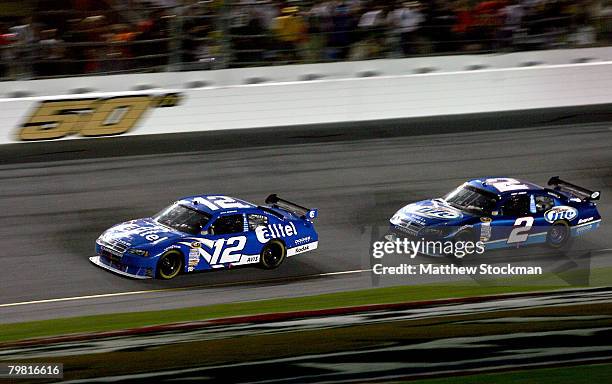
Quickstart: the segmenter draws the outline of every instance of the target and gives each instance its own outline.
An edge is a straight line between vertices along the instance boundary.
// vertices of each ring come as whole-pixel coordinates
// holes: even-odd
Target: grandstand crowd
[[[232,1],[158,0],[154,1],[86,0],[32,1],[25,14],[0,16],[0,78],[7,79],[137,71],[185,70],[296,63],[304,63],[445,54],[596,46],[610,43],[612,5],[600,0],[462,0],[394,1],[339,0],[297,1],[253,0]]]

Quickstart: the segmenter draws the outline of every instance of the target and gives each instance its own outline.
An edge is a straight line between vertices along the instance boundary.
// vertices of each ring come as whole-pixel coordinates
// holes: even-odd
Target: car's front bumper
[[[132,266],[113,263],[108,261],[100,256],[94,256],[89,258],[90,261],[97,266],[110,271],[117,274],[128,277],[138,279],[148,279],[153,277],[152,274],[151,268],[141,267],[136,267]]]

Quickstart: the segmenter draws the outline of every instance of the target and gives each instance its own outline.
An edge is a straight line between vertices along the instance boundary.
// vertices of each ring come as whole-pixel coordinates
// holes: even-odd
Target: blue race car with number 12
[[[562,248],[574,237],[598,228],[601,222],[601,217],[594,202],[600,198],[600,192],[586,189],[553,176],[548,182],[550,189],[521,179],[499,178],[473,179],[468,181],[444,197],[412,203],[401,208],[390,220],[390,232],[388,236],[431,240],[468,241],[484,243],[484,249],[516,247],[528,244],[545,243],[554,248]],[[443,256],[438,253],[429,256]]]
[[[318,215],[317,209],[309,209],[280,198],[273,194],[266,199],[266,205],[258,206],[239,199],[218,195],[198,195],[181,199],[152,217],[133,220],[111,227],[98,238],[95,246],[96,256],[89,258],[96,265],[124,276],[142,279],[156,277],[162,279],[172,279],[182,272],[229,268],[242,265],[257,264],[266,269],[276,268],[288,257],[314,250],[318,245],[318,235],[312,222]]]

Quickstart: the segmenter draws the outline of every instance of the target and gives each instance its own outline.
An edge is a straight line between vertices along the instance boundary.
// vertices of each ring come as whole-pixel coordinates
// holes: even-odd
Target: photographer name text
[[[511,264],[501,265],[493,265],[484,263],[479,265],[469,266],[459,266],[452,264],[439,265],[435,264],[402,264],[395,266],[385,266],[382,264],[375,264],[372,269],[373,273],[379,275],[542,275],[543,271],[541,266],[515,266]]]

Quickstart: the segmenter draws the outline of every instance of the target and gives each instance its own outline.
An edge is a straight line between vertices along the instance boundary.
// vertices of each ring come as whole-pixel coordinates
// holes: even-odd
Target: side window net
[[[253,231],[258,227],[262,226],[266,226],[268,223],[268,219],[265,215],[253,214],[249,214],[248,217],[248,221],[249,231]]]
[[[554,206],[554,199],[548,196],[536,196],[535,199],[536,211],[541,213],[546,211],[550,209]]]
[[[244,223],[243,214],[237,215],[231,215],[219,217],[211,227],[213,235],[222,235],[227,234],[240,233],[244,231]]]

